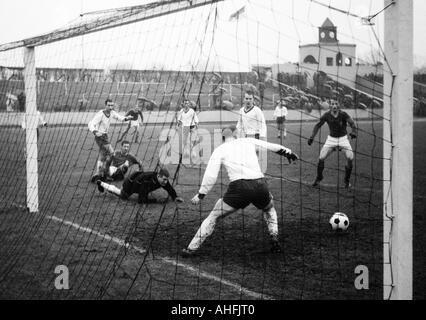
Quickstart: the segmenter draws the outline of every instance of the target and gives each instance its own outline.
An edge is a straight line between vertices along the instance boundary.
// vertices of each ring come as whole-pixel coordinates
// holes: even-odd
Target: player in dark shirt
[[[176,192],[168,180],[169,176],[169,172],[165,169],[162,169],[157,172],[145,172],[139,171],[135,172],[125,179],[121,189],[119,189],[115,186],[98,180],[97,182],[99,191],[103,192],[106,190],[126,200],[134,193],[138,193],[138,203],[152,203],[159,202],[154,198],[148,198],[148,194],[155,190],[159,189],[160,187],[166,190],[171,198],[176,202],[183,202],[182,198],[178,197]]]
[[[319,185],[320,182],[323,178],[324,163],[326,158],[334,151],[344,151],[347,161],[345,168],[345,175],[344,182],[347,189],[351,187],[350,180],[353,164],[353,152],[347,136],[347,132],[346,129],[348,124],[352,127],[352,132],[348,135],[354,140],[357,136],[357,129],[354,121],[348,114],[340,109],[337,101],[331,101],[330,106],[330,110],[324,114],[314,128],[311,136],[308,140],[308,145],[311,145],[318,131],[324,123],[328,124],[330,132],[324,145],[321,150],[317,168],[317,176],[313,184],[314,187]]]
[[[131,119],[128,126],[121,136],[117,141],[117,142],[121,142],[127,135],[127,134],[132,127],[133,129],[133,135],[135,138],[134,142],[138,143],[139,141],[139,128],[141,123],[143,123],[143,119],[142,108],[140,104],[138,102],[138,104],[135,108],[128,111],[125,115],[127,117],[131,117]]]
[[[139,171],[143,171],[142,167],[142,163],[134,156],[130,152],[130,141],[125,140],[121,143],[122,147],[120,151],[116,151],[108,160],[106,165],[108,169],[108,174],[106,178],[107,181],[122,180],[130,167],[136,163],[139,167]]]

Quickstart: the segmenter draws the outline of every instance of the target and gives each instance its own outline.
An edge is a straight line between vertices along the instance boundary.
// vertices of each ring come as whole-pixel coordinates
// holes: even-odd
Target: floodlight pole
[[[384,207],[384,251],[383,261],[384,265],[383,294],[385,299],[410,300],[413,295],[413,280],[412,276],[413,268],[412,246],[413,238],[412,215],[413,211],[413,7],[412,0],[396,0],[393,5],[385,10],[384,38],[385,42],[384,47],[386,57],[384,79],[384,157],[383,173],[384,183],[383,187]],[[393,1],[385,0],[385,7]]]
[[[35,62],[35,47],[24,47],[24,79],[26,102],[25,106],[26,108],[24,118],[25,116],[26,148],[26,172],[27,180],[26,199],[27,207],[30,212],[38,212],[39,199],[38,198],[38,159],[37,136],[38,117],[37,112],[37,105],[36,101],[37,95],[37,86]]]

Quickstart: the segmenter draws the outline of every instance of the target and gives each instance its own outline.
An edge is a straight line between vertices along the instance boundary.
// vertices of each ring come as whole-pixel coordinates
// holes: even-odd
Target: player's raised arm
[[[317,124],[314,126],[313,131],[310,138],[308,140],[308,145],[311,145],[317,133],[322,126],[325,122],[324,116],[322,116]]]

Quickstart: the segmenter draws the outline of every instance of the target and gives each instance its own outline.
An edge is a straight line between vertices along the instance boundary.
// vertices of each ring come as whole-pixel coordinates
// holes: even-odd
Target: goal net
[[[0,194],[0,296],[4,298],[53,299],[382,299],[387,288],[383,278],[384,262],[383,198],[383,165],[391,159],[383,151],[383,145],[393,144],[382,132],[392,119],[383,112],[384,100],[392,97],[383,88],[383,78],[390,72],[383,41],[384,12],[383,3],[376,1],[283,1],[196,1],[171,0],[83,14],[69,25],[43,36],[0,46]],[[214,150],[222,144],[222,129],[248,118],[251,106],[246,104],[247,93],[262,116],[254,125],[266,124],[266,135],[260,132],[260,140],[287,147],[300,157],[290,165],[285,157],[263,149],[258,152],[260,165],[276,211],[280,252],[271,252],[271,232],[275,219],[269,211],[250,205],[210,222],[214,230],[193,256],[186,257],[182,254],[221,197],[230,204],[231,182],[223,165],[211,190],[199,204],[193,205],[190,200],[198,194],[208,162]],[[140,107],[143,116],[137,125],[102,113],[112,101],[113,110],[123,117],[131,110]],[[100,141],[89,125],[97,115],[110,123],[106,140]],[[122,195],[126,184],[137,183],[130,178],[140,169],[151,179],[136,186],[128,199]],[[124,140],[130,143],[130,153],[140,164],[130,162],[122,177],[109,169],[121,170],[127,165],[113,159],[126,154]],[[159,183],[160,169],[167,169],[169,184],[185,202],[179,204]],[[152,187],[147,197],[157,203],[139,203],[138,191]],[[192,119],[186,120],[183,109],[186,99],[195,113]],[[237,201],[257,201],[237,189]],[[336,103],[339,108],[334,123],[329,112]],[[239,126],[241,136],[251,137],[254,132]],[[337,212],[344,213],[349,220],[330,219]],[[97,180],[103,181],[104,193],[98,190]],[[314,126],[323,124],[313,138]],[[95,130],[102,131],[97,121]]]

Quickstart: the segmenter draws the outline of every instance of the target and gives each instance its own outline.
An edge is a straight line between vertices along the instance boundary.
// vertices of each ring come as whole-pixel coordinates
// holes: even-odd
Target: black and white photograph
[[[426,0],[190,0],[5,0],[0,3],[0,264],[0,300],[114,300],[163,301],[156,310],[168,319],[260,317],[265,308],[256,304],[300,300],[343,301],[426,300],[426,90]]]

